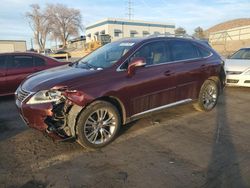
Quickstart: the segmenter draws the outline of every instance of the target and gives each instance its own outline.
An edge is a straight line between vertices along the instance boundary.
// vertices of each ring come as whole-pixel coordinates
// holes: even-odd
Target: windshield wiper
[[[88,63],[89,62],[84,62],[84,64],[86,64],[89,68],[93,68],[96,69],[98,68],[93,65]]]

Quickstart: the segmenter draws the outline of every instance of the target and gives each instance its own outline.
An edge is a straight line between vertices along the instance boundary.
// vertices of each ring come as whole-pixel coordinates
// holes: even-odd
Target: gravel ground
[[[56,187],[60,188],[69,187],[111,187],[181,187],[185,188],[194,187],[238,187],[250,187],[250,129],[249,114],[250,88],[227,88],[216,109],[208,113],[196,112],[190,104],[180,106],[155,114],[123,127],[120,136],[111,144],[100,150],[93,151],[82,148],[77,143],[55,142],[37,131],[26,127],[19,117],[15,106],[13,97],[0,98],[0,187],[21,187],[25,188],[34,187]]]

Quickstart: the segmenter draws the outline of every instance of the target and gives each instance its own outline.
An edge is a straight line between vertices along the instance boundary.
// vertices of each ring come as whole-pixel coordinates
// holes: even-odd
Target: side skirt
[[[183,100],[172,103],[162,106],[155,108],[145,111],[135,114],[128,118],[127,119],[126,123],[128,123],[134,121],[143,117],[149,114],[150,113],[154,112],[158,112],[164,109],[165,109],[176,106],[181,104],[185,104],[190,102],[193,100],[191,99],[186,99],[184,100]]]

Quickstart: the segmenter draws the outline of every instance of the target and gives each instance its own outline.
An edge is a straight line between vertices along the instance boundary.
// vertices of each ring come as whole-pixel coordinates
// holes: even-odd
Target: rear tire
[[[116,107],[110,103],[103,101],[98,101],[89,105],[86,109],[82,111],[78,119],[76,127],[77,137],[77,142],[81,145],[86,148],[93,148],[95,149],[103,147],[113,141],[117,135],[119,131],[121,124],[121,118],[119,113]]]
[[[210,111],[216,106],[218,99],[219,94],[219,90],[218,83],[212,80],[206,80],[203,84],[200,90],[200,91],[197,103],[194,104],[194,108],[199,111],[206,111],[204,112]]]

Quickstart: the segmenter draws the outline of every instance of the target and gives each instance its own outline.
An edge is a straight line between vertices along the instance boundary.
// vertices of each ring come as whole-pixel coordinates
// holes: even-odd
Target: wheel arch
[[[212,76],[210,77],[206,80],[211,80],[217,83],[219,91],[219,95],[221,93],[223,88],[222,87],[221,81],[219,77],[217,76]]]
[[[69,111],[69,115],[67,117],[67,123],[70,128],[71,132],[72,135],[76,136],[77,134],[76,129],[76,125],[78,121],[79,117],[79,116],[89,105],[99,101],[105,101],[110,103],[116,107],[118,111],[121,118],[122,124],[125,124],[127,119],[126,116],[126,110],[122,102],[117,98],[113,96],[104,96],[99,98],[98,98],[94,100],[87,105],[83,107],[82,106],[74,105],[72,107]]]
[[[126,122],[126,110],[121,100],[116,97],[112,96],[104,96],[99,98],[98,98],[94,101],[105,101],[110,103],[116,107],[119,113],[121,118],[122,124],[125,124]]]

